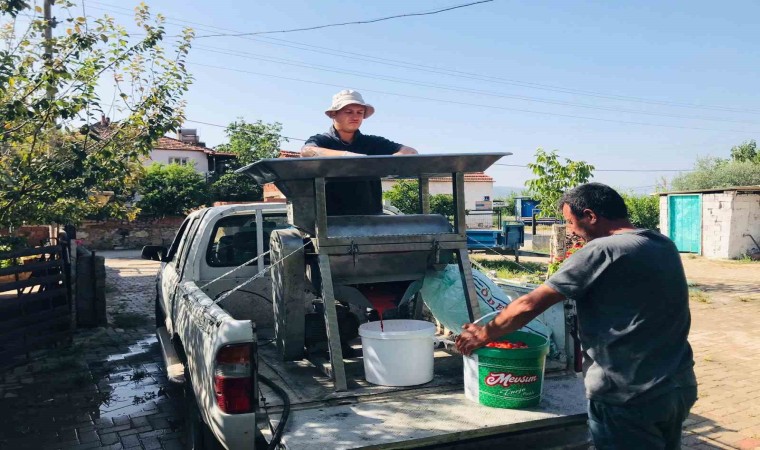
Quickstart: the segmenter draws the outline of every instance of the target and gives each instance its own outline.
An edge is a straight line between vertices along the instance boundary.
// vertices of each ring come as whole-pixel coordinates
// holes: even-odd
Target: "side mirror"
[[[166,247],[161,246],[149,245],[142,248],[141,254],[141,258],[143,259],[157,261],[162,261],[167,252]]]

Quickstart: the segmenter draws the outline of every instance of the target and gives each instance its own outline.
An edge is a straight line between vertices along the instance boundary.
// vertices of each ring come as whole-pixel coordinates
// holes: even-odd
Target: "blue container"
[[[523,246],[524,240],[525,225],[521,222],[514,222],[504,221],[502,224],[502,240],[504,248],[508,248],[517,249]]]
[[[502,240],[501,231],[497,230],[467,230],[467,248],[473,250],[492,248],[499,247]]]
[[[519,197],[515,199],[515,215],[518,217],[532,217],[533,210],[538,207],[539,202],[530,198],[524,197]]]

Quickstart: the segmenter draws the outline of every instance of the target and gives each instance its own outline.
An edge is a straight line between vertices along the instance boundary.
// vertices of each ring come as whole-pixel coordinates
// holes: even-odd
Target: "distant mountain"
[[[493,198],[498,199],[508,197],[511,193],[519,194],[527,188],[521,187],[497,186],[493,186]]]

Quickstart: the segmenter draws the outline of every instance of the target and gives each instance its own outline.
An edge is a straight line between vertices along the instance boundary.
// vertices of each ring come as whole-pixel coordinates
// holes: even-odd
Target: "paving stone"
[[[114,432],[115,433],[101,434],[100,436],[100,440],[102,444],[107,445],[113,444],[119,442],[120,440],[118,435]]]
[[[131,435],[121,437],[121,442],[125,448],[135,447],[136,446],[140,446],[140,441],[136,433]]]

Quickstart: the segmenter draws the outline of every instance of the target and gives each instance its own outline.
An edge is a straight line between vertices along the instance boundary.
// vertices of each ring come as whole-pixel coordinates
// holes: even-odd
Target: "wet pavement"
[[[76,330],[72,344],[35,353],[31,362],[0,375],[0,449],[179,449],[183,447],[182,393],[169,384],[163,371],[160,350],[154,333],[154,281],[158,263],[139,260],[139,252],[98,252],[106,257],[107,282],[106,286],[108,327]]]

